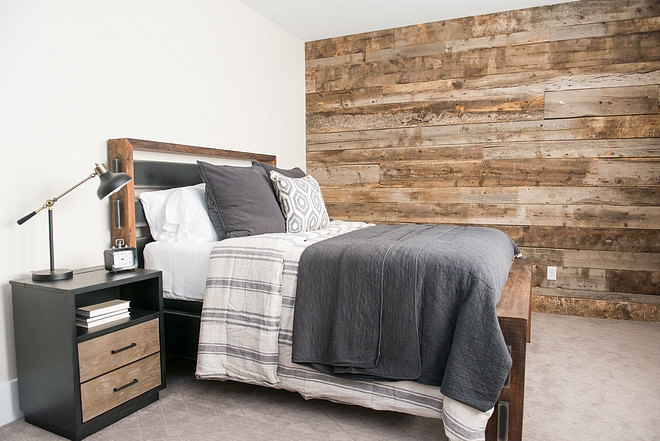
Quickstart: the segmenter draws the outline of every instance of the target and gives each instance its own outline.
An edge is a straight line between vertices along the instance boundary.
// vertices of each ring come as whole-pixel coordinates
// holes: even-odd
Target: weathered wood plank
[[[660,229],[660,207],[613,206],[605,205],[598,206],[590,205],[525,205],[524,208],[526,224],[535,225],[616,228],[655,229]]]
[[[313,176],[318,181],[320,185],[325,185],[329,183],[336,185],[377,185],[380,178],[380,173],[378,165],[363,164],[354,166],[349,165],[345,166],[329,167],[307,167],[307,173]]]
[[[307,112],[307,128],[310,133],[381,129],[391,127],[399,127],[468,124],[503,121],[538,120],[543,119],[543,96],[525,94],[518,95],[479,97],[420,102],[372,105],[364,107],[353,107],[339,108],[329,111]]]
[[[334,186],[330,187],[324,186],[322,190],[325,201],[336,203],[346,202],[387,203],[396,203],[405,202],[431,204],[440,202],[454,204],[462,203],[471,204],[516,204],[518,189],[509,187],[494,187],[490,188],[468,187],[412,188],[347,188]]]
[[[384,103],[390,103],[445,99],[463,94],[468,97],[480,94],[484,96],[514,94],[523,92],[541,95],[547,90],[566,90],[605,87],[615,87],[649,85],[656,85],[660,83],[660,62],[650,62],[646,63],[632,63],[545,70],[529,72],[520,72],[469,78],[459,78],[416,83],[383,85]]]
[[[583,158],[558,160],[554,159],[505,160],[481,161],[402,161],[381,163],[381,184],[392,186],[420,187],[453,186],[464,187],[477,186],[481,187],[504,186],[584,186],[589,181],[597,180],[597,160]]]
[[[418,160],[465,160],[474,159],[481,160],[483,156],[483,147],[476,145],[462,145],[458,146],[419,147],[381,148],[351,149],[312,151],[307,154],[307,166],[312,167],[326,165],[331,165],[365,163],[375,163],[393,161]]]
[[[654,271],[617,270],[607,270],[606,273],[607,286],[609,291],[654,295],[660,295],[660,267]]]
[[[614,21],[636,19],[647,17],[655,17],[657,13],[655,0],[633,0],[623,3],[616,0],[600,0],[593,2],[574,2],[568,5],[560,4],[456,19],[438,22],[428,23],[395,29],[396,47],[441,41],[466,40],[484,37],[505,35],[555,27],[564,27],[572,25],[581,25],[606,21]]]
[[[502,225],[511,224],[516,225],[524,223],[524,211],[521,206],[501,204],[497,205],[485,204],[424,204],[399,202],[401,203],[337,203],[325,202],[330,216],[337,219],[374,222],[395,223],[411,222],[422,223],[436,223],[469,224],[479,223],[483,225],[489,225],[493,224]]]
[[[660,29],[660,20],[656,17],[645,17],[647,18],[617,21],[606,21],[595,23],[583,23],[569,26],[555,27],[535,27],[531,30],[456,40],[449,40],[445,42],[447,52],[458,52],[478,49],[519,45],[533,43],[610,36],[625,34],[656,31]]]
[[[615,139],[638,138],[655,138],[660,137],[660,117],[656,115],[636,115],[634,116],[595,117],[572,119],[562,119],[542,121],[522,121],[506,123],[478,124],[454,126],[444,126],[420,127],[422,138],[422,145],[435,145],[469,143],[469,144],[490,143],[573,140],[584,139]]]
[[[364,52],[390,48],[394,47],[394,30],[383,30],[378,31],[332,38],[305,43],[305,59],[309,60],[354,54]]]
[[[517,187],[516,203],[526,205],[596,205],[627,206],[660,206],[660,188],[656,186],[648,186],[644,187],[572,187],[568,188],[560,187]]]
[[[383,95],[382,87],[375,87],[373,88],[344,90],[333,92],[326,92],[308,93],[306,96],[306,105],[308,113],[317,110],[342,109],[343,108],[377,104],[381,104]]]
[[[644,18],[628,20],[612,21],[607,21],[558,27],[550,27],[549,34],[550,41],[570,40],[575,39],[609,36],[653,31],[660,30],[660,17],[654,16]]]
[[[306,93],[311,93],[316,92],[316,76],[315,72],[306,72],[305,77],[305,87]]]
[[[533,43],[546,42],[550,41],[550,30],[546,28],[542,28],[528,31],[515,32],[507,34],[494,35],[458,40],[450,40],[445,42],[446,50],[447,53],[463,52],[473,50],[487,48],[513,46]]]
[[[656,296],[647,296],[638,294],[618,293],[608,293],[579,290],[572,290],[537,288],[532,288],[532,310],[545,313],[628,320],[658,322],[660,318],[660,306],[657,302]]]
[[[592,205],[601,206],[605,205],[620,206],[660,206],[660,187],[600,187],[596,188],[582,187],[468,187],[402,188],[385,187],[364,189],[360,188],[344,188],[336,186],[325,186],[322,191],[326,201],[339,202],[376,202],[465,203],[540,205]]]
[[[658,85],[652,86],[643,86],[612,88],[586,89],[565,91],[545,91],[545,110],[544,119],[563,118],[571,118],[589,116],[627,115],[644,114],[658,114]]]
[[[518,244],[524,258],[536,266],[551,265],[559,267],[563,267],[563,249],[541,248],[537,248],[523,247]],[[501,229],[501,225],[496,228]]]
[[[329,150],[333,150],[386,147],[411,146],[417,146],[421,144],[421,132],[419,128],[396,128],[398,129],[374,130],[363,130],[355,132],[323,133],[316,134],[312,133],[307,135],[307,151]]]
[[[628,0],[624,2],[617,0],[587,0],[553,5],[545,7],[531,9],[531,21],[534,25],[553,28],[582,24],[629,20],[657,16],[657,0]]]
[[[309,70],[318,69],[330,66],[341,65],[359,64],[365,62],[365,53],[361,52],[346,55],[323,58],[312,59],[306,61],[306,69]]]
[[[513,204],[474,204],[402,202],[392,203],[327,202],[328,209],[343,216],[364,216],[358,219],[363,221],[365,215],[373,215],[380,221],[386,219],[392,222],[420,222],[466,224],[505,225],[509,224],[530,225],[587,227],[615,228],[660,229],[660,207],[620,207],[584,206],[524,206]],[[353,213],[347,213],[349,208]]]
[[[598,185],[611,185],[615,186],[624,185],[640,186],[655,185],[660,185],[660,161],[649,158],[631,159],[606,159],[597,161],[597,174],[589,177],[586,182],[587,184]]]
[[[400,59],[403,58],[411,58],[425,56],[434,56],[443,54],[445,51],[445,44],[442,42],[433,42],[435,43],[421,44],[412,46],[393,48],[367,52],[365,58],[365,62],[369,63],[379,61]]]
[[[603,37],[532,44],[499,48],[481,49],[463,52],[446,53],[441,62],[442,68],[442,78],[446,79],[539,70],[591,66],[598,66],[610,63],[625,63],[660,60],[660,31],[625,35],[613,37]]]
[[[484,144],[484,160],[498,159],[553,158],[557,159],[568,158],[660,158],[660,142],[655,138],[649,138],[643,139],[635,138],[633,139],[610,139],[555,141],[523,142],[516,142],[503,145],[499,144]]]
[[[651,230],[616,228],[592,228],[561,226],[497,226],[497,228],[505,232],[521,247],[544,247],[556,249],[575,249],[601,251],[610,251],[636,253],[660,253],[660,230]]]
[[[444,54],[433,55],[393,60],[386,60],[360,64],[330,66],[315,70],[317,91],[322,92],[380,86],[387,84],[395,84],[436,80],[442,78],[442,71],[441,67]]]
[[[517,10],[471,17],[467,17],[444,21],[421,24],[395,29],[395,47],[402,47],[446,41],[462,40],[493,35],[505,35],[525,31],[530,29],[532,14],[530,10]]]
[[[564,267],[587,268],[594,268],[618,270],[651,271],[657,271],[660,266],[660,253],[636,253],[595,251],[582,250],[564,250]]]
[[[632,116],[596,117],[573,119],[563,119],[543,121],[521,121],[502,123],[438,126],[432,126],[408,129],[404,128],[367,130],[364,134],[360,131],[310,133],[307,137],[308,145],[326,143],[388,138],[411,130],[422,135],[424,145],[499,143],[510,142],[551,141],[569,140],[651,138],[660,137],[660,117],[656,115],[636,115]]]

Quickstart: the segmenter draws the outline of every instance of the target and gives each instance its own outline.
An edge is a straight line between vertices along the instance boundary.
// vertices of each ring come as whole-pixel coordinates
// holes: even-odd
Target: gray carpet
[[[539,314],[533,314],[532,343],[528,345],[524,437],[525,441],[540,440],[660,440],[660,324]],[[380,412],[317,400],[306,401],[294,393],[230,382],[198,381],[194,379],[194,365],[181,360],[168,360],[167,386],[159,401],[91,436],[89,440],[279,440],[445,440],[441,421],[389,412]],[[61,438],[26,423],[21,419],[0,428],[0,440],[57,440]]]

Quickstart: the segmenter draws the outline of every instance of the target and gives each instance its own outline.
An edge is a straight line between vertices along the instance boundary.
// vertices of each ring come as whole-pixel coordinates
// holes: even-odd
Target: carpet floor
[[[528,346],[525,396],[524,441],[596,440],[601,441],[660,440],[660,323],[636,322],[540,314],[534,313],[532,320],[532,341]],[[441,421],[391,412],[381,412],[318,400],[306,401],[295,393],[232,382],[199,381],[194,378],[194,363],[178,359],[168,359],[167,389],[161,392],[160,400],[87,438],[91,441],[164,440],[324,440],[446,440]],[[19,420],[0,427],[0,440],[62,440],[57,436]]]

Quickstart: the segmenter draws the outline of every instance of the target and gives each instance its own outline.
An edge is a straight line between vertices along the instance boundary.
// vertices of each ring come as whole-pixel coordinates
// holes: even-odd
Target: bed
[[[153,241],[141,204],[136,195],[145,190],[192,186],[202,183],[197,164],[134,160],[134,151],[193,156],[199,158],[225,158],[259,162],[276,166],[275,156],[124,138],[108,140],[108,159],[113,170],[131,174],[135,179],[111,198],[111,222],[112,240],[121,239],[127,244],[138,247],[140,264],[144,265],[145,253],[151,266],[164,271],[165,345],[168,355],[197,359],[200,345],[199,337],[203,303],[199,293],[207,288],[203,266],[210,264],[213,244],[195,245],[182,243],[166,244]],[[270,381],[268,376],[249,378],[235,378],[233,373],[205,374],[198,362],[198,377],[203,378],[234,379],[295,391],[307,398],[322,398],[384,410],[392,410],[435,418],[444,417],[448,436],[458,439],[480,439],[480,435],[459,424],[452,426],[451,413],[467,418],[488,418],[489,412],[470,413],[474,409],[458,407],[439,393],[439,388],[406,381],[386,382],[335,377],[291,362],[291,338],[275,338],[279,354],[276,368],[277,382]],[[487,423],[485,434],[487,440],[520,440],[522,436],[526,344],[530,338],[531,265],[522,258],[513,261],[497,307],[497,320],[511,357],[511,369]],[[280,336],[291,331],[293,310],[283,308],[282,327],[276,334]],[[327,228],[342,233],[363,227],[338,222]],[[302,253],[295,243],[282,245],[294,255]],[[293,237],[285,236],[268,239],[283,244]],[[316,237],[314,232],[303,240],[321,241],[327,237]]]

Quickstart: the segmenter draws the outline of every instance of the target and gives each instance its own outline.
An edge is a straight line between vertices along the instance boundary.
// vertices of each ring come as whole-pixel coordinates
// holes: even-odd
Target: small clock
[[[124,243],[122,239],[117,239],[115,245],[110,249],[104,251],[104,261],[106,270],[112,272],[117,272],[134,269],[138,267],[137,249],[133,247],[124,246]]]

